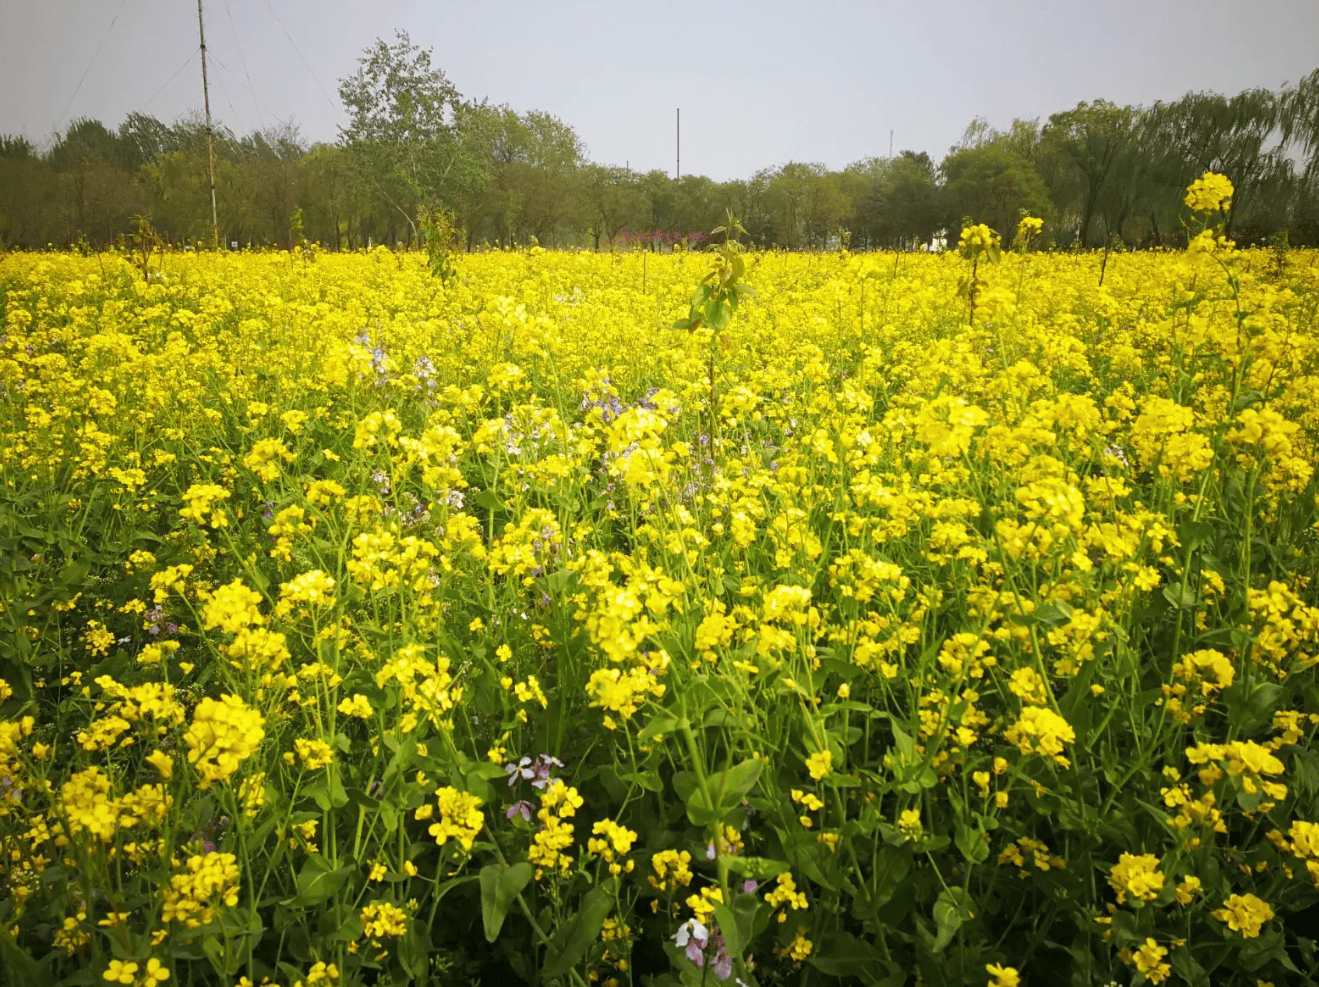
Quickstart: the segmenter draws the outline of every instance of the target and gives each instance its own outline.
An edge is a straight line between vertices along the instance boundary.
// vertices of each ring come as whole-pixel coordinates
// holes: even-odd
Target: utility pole
[[[680,107],[676,111],[676,158],[675,179],[680,179]]]
[[[208,165],[212,214],[213,249],[219,250],[217,209],[216,205],[212,124],[210,111],[206,61],[206,47],[204,39],[204,25],[202,13],[202,0],[198,0],[199,31],[205,112],[206,116],[208,152]]]
[[[889,158],[892,159],[893,155],[893,138],[894,132],[891,128],[890,133]]]

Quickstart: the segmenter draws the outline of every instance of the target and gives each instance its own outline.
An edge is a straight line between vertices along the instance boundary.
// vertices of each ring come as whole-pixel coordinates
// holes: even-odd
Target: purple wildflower
[[[520,814],[526,822],[531,822],[533,806],[529,801],[523,800],[519,800],[508,808],[506,812],[506,818],[511,821]]]
[[[523,756],[516,764],[512,763],[506,764],[504,769],[509,776],[509,788],[515,787],[519,780],[531,780],[535,778],[535,771],[532,767],[532,758]]]

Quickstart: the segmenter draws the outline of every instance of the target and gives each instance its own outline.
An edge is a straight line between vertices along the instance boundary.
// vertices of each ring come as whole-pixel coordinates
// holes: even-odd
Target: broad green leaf
[[[909,772],[903,781],[899,785],[900,789],[909,794],[919,794],[924,790],[934,788],[938,783],[938,776],[931,766],[923,766],[913,773]]]
[[[614,903],[612,894],[597,886],[584,896],[580,910],[574,919],[561,934],[554,937],[542,975],[545,980],[561,977],[567,973],[595,940]]]
[[[1073,611],[1072,607],[1064,602],[1055,600],[1047,603],[1037,608],[1032,615],[1037,620],[1050,626],[1059,626],[1070,621]]]
[[[715,815],[715,807],[711,805],[705,790],[697,785],[692,788],[685,799],[686,813],[689,820],[694,826],[705,826]]]
[[[912,758],[915,753],[915,744],[913,738],[899,727],[895,722],[890,721],[890,726],[900,755],[904,760]]]
[[[725,773],[710,780],[721,805],[728,806],[738,804],[754,787],[765,762],[760,759],[749,759],[732,767]]]
[[[1213,537],[1214,527],[1209,522],[1192,520],[1187,519],[1178,525],[1178,537],[1184,548],[1191,549]]]
[[[336,894],[348,880],[354,871],[350,866],[333,870],[322,854],[310,856],[296,878],[297,895],[286,903],[308,907],[321,904]]]
[[[1247,695],[1247,685],[1244,679],[1223,692],[1221,697],[1227,709],[1229,721],[1246,737],[1253,735],[1269,723],[1281,697],[1285,691],[1284,687],[1276,683],[1266,682],[1256,682]]]
[[[1175,609],[1184,610],[1194,609],[1197,603],[1197,595],[1194,589],[1181,580],[1169,584],[1163,588],[1162,593],[1165,600]]]
[[[698,782],[696,774],[690,771],[679,771],[674,773],[671,780],[675,791],[679,797],[685,802],[697,788]]]
[[[873,945],[847,932],[829,932],[820,937],[809,960],[808,964],[827,976],[861,981],[867,984],[901,984],[906,978],[905,972],[899,972],[896,980],[892,971],[880,978],[879,971],[886,969],[882,956]]]
[[[483,925],[487,941],[493,943],[497,938],[508,912],[517,896],[530,881],[533,873],[532,866],[524,861],[505,868],[495,863],[483,867],[480,874]]]
[[[653,771],[627,773],[621,776],[623,781],[633,784],[645,790],[658,793],[663,791],[663,783],[658,773]]]
[[[732,910],[741,941],[749,948],[758,934],[768,925],[773,908],[762,901],[756,893],[740,893],[735,895]]]
[[[225,979],[230,978],[236,973],[241,957],[235,952],[228,949],[226,942],[216,935],[205,936],[202,945],[203,952],[218,976]]]
[[[769,858],[725,855],[723,859],[731,872],[759,881],[767,881],[791,869],[789,863]]]
[[[722,903],[716,903],[714,912],[714,916],[725,942],[725,948],[730,957],[739,957],[743,951],[744,943],[736,918],[730,908]]]
[[[989,851],[989,846],[981,830],[958,823],[956,829],[956,843],[966,859],[973,864],[982,862],[987,858]]]
[[[307,786],[303,791],[312,798],[321,809],[326,811],[343,807],[349,802],[349,796],[342,783],[337,764],[332,764],[323,769],[322,775]]]
[[[502,765],[480,760],[471,764],[466,771],[466,778],[471,779],[490,780],[507,777],[507,771]]]
[[[1233,403],[1233,413],[1238,412],[1255,404],[1263,400],[1263,396],[1259,390],[1255,389],[1249,389],[1239,394],[1235,399]]]
[[[1208,974],[1192,955],[1192,951],[1188,949],[1172,950],[1172,955],[1169,957],[1173,971],[1184,981],[1192,987],[1210,987],[1211,982]]]
[[[670,733],[680,728],[685,721],[667,713],[663,713],[653,717],[642,730],[637,737],[638,743],[644,744],[649,743],[656,736]]]
[[[947,887],[941,892],[934,906],[933,915],[936,923],[937,933],[932,950],[936,953],[941,952],[948,944],[961,926],[975,916],[974,904],[969,894],[962,887]]]
[[[15,983],[21,983],[32,987],[50,982],[43,969],[44,963],[39,963],[17,945],[10,932],[9,923],[0,923],[0,958]],[[44,959],[49,960],[54,954],[48,953]]]
[[[398,958],[405,971],[418,983],[426,983],[427,979],[431,947],[429,930],[424,922],[412,921],[407,933],[401,940],[398,947]]]

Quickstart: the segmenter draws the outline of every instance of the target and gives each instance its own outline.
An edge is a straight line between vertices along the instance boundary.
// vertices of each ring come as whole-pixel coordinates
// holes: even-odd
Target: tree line
[[[1181,190],[1206,169],[1226,174],[1236,188],[1228,229],[1241,243],[1288,239],[1294,245],[1319,245],[1319,69],[1295,84],[1226,96],[1201,92],[1147,106],[1120,106],[1101,98],[1041,119],[1016,119],[1002,131],[977,118],[940,162],[918,151],[866,158],[839,170],[795,161],[728,182],[594,163],[573,127],[547,112],[525,112],[463,97],[423,49],[399,31],[392,42],[377,39],[338,88],[349,118],[335,142],[308,143],[293,124],[240,136],[220,125],[212,130],[219,241],[224,245],[284,245],[302,235],[330,249],[422,243],[419,217],[443,209],[472,249],[528,244],[599,249],[698,242],[732,210],[758,245],[815,250],[846,242],[854,249],[913,248],[966,221],[986,223],[1010,238],[1023,211],[1046,219],[1045,241],[1063,247],[1175,245],[1183,241]],[[156,232],[175,243],[210,244],[212,223],[206,122],[195,113],[168,125],[145,113],[130,113],[116,130],[89,118],[74,121],[43,150],[22,137],[0,135],[0,248],[111,244],[135,228],[136,217],[148,216]]]

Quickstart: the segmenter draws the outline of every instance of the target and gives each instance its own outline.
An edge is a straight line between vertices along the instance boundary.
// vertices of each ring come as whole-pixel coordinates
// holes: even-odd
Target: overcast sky
[[[822,162],[834,169],[890,148],[926,150],[938,161],[976,115],[1004,127],[1015,117],[1042,117],[1098,96],[1136,105],[1174,98],[1189,90],[1237,91],[1295,81],[1319,67],[1319,0],[993,0],[868,0],[706,0],[558,0],[204,0],[213,115],[238,133],[293,120],[308,141],[333,140],[344,118],[336,81],[354,70],[364,47],[400,28],[425,48],[465,97],[550,112],[576,128],[595,162],[674,171],[675,108],[681,108],[681,171],[726,180],[792,160]],[[23,134],[39,145],[79,116],[97,118],[113,128],[131,111],[145,111],[167,122],[202,105],[196,5],[190,0],[0,0],[0,133]]]

